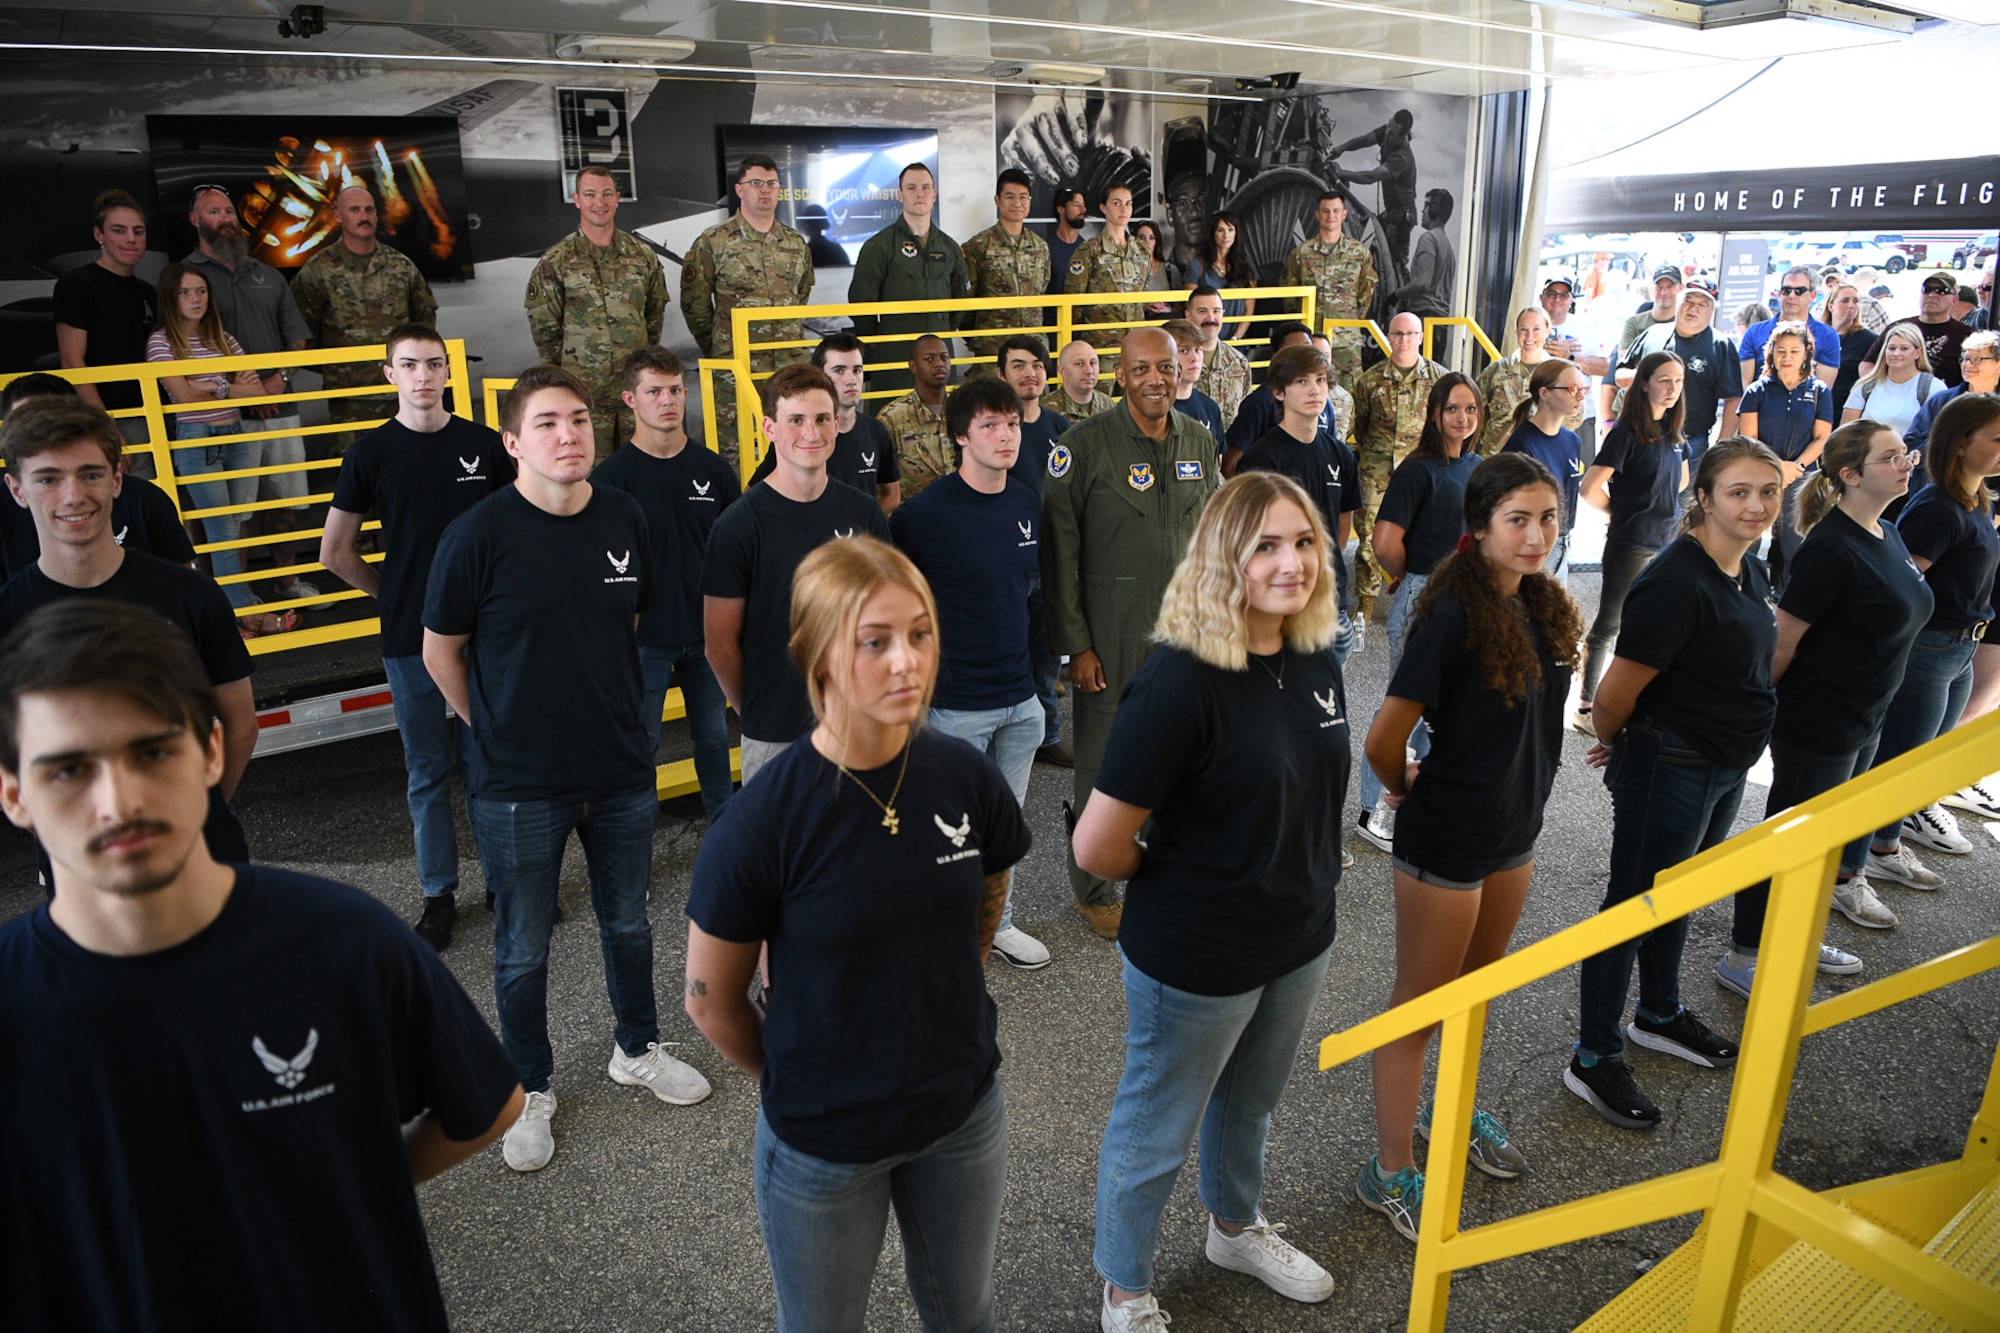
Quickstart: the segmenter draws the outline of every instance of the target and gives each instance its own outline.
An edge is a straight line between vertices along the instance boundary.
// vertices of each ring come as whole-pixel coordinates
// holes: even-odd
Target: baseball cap
[[[1943,274],[1935,273],[1925,277],[1921,286],[1921,290],[1926,293],[1956,293],[1958,285],[1954,279]]]
[[[1655,269],[1651,280],[1656,283],[1665,279],[1670,279],[1678,284],[1684,282],[1684,276],[1679,266],[1670,264],[1664,264]]]
[[[1543,284],[1541,291],[1545,293],[1558,286],[1563,288],[1573,296],[1575,287],[1569,278],[1558,276],[1549,279]]]
[[[1704,279],[1698,278],[1689,281],[1685,284],[1684,297],[1698,295],[1704,296],[1714,305],[1717,301],[1717,289],[1714,284]]]

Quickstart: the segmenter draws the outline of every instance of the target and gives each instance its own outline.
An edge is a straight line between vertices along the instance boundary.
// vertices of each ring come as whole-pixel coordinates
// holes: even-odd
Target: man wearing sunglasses
[[[1764,348],[1778,322],[1802,321],[1808,323],[1813,345],[1814,374],[1830,387],[1838,373],[1840,356],[1840,337],[1833,328],[1810,315],[1816,289],[1817,274],[1810,268],[1794,267],[1781,276],[1779,291],[1780,312],[1777,318],[1759,322],[1746,332],[1740,348],[1742,374],[1746,386],[1763,373]]]
[[[1920,289],[1920,314],[1914,319],[1899,320],[1890,327],[1913,326],[1923,341],[1930,370],[1954,388],[1964,381],[1960,368],[1961,348],[1972,330],[1963,322],[1951,316],[1950,311],[1959,290],[1955,279],[1943,273],[1932,273],[1924,279]],[[1860,374],[1867,377],[1881,358],[1885,334],[1877,339],[1860,364]]]
[[[1996,262],[2000,264],[2000,256],[1989,260],[1976,288],[1977,306],[1964,321],[1974,332],[1991,328],[1991,308],[1993,301]]]

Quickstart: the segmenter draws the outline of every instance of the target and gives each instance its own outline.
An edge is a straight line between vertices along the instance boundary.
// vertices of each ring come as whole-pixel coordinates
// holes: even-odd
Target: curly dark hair
[[[1468,644],[1480,660],[1489,686],[1504,696],[1509,709],[1541,686],[1541,665],[1532,627],[1554,660],[1575,672],[1581,667],[1585,623],[1578,607],[1557,580],[1544,572],[1522,578],[1519,593],[1527,614],[1524,622],[1501,591],[1479,545],[1474,540],[1439,563],[1419,596],[1414,621],[1421,623],[1439,596],[1447,594],[1458,600],[1466,619]],[[1547,487],[1561,505],[1562,489],[1549,469],[1527,453],[1508,453],[1492,456],[1479,464],[1467,482],[1464,504],[1466,532],[1477,535],[1490,527],[1493,513],[1507,495],[1529,486]]]

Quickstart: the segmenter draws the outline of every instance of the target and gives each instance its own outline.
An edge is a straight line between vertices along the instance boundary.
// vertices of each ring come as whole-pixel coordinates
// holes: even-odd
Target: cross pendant
[[[900,818],[892,807],[886,807],[880,824],[886,828],[892,836],[897,835],[899,831]]]

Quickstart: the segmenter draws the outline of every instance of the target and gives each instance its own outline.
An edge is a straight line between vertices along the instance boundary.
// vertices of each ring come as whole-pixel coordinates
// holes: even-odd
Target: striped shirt
[[[173,414],[177,420],[184,423],[231,424],[240,421],[240,412],[235,406],[218,406],[214,408]],[[179,359],[175,356],[164,329],[155,329],[146,342],[147,361],[169,361]],[[190,358],[209,358],[244,355],[241,346],[233,336],[224,335],[229,339],[227,353],[210,349],[197,337],[189,336]],[[227,383],[233,376],[219,374],[188,376],[190,382]]]

